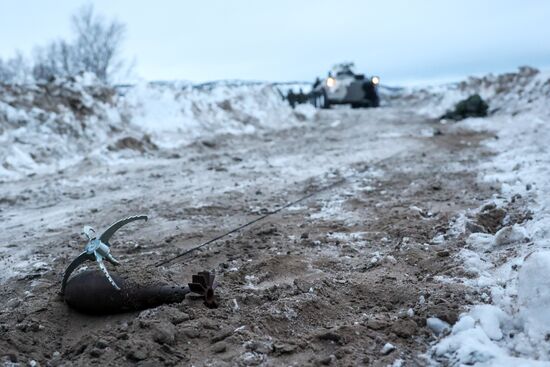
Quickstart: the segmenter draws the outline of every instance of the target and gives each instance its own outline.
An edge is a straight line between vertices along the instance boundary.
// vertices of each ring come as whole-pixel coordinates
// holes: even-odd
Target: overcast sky
[[[197,81],[224,79],[246,79],[279,81],[298,80],[313,80],[317,75],[324,76],[332,64],[341,61],[354,61],[359,70],[369,75],[378,74],[389,84],[409,84],[416,81],[456,79],[466,75],[514,70],[519,65],[530,65],[543,68],[550,67],[550,0],[386,0],[382,1],[348,0],[230,0],[208,1],[160,0],[154,1],[122,0],[99,0],[93,2],[97,11],[109,17],[114,17],[128,25],[123,55],[136,60],[135,74],[150,80],[183,79]],[[70,15],[82,5],[89,2],[70,0],[3,0],[0,5],[0,57],[11,57],[17,49],[29,55],[33,47],[60,37],[69,38],[71,34]]]

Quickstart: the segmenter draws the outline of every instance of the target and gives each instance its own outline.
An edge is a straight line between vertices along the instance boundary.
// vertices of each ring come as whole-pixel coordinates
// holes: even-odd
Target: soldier
[[[314,82],[313,85],[313,89],[314,89],[321,84],[321,81],[319,77],[317,77]]]
[[[287,99],[292,108],[295,108],[296,102],[296,96],[293,91],[294,90],[290,89],[287,94]]]
[[[304,93],[301,87],[299,90],[298,97],[298,101],[297,99],[298,104],[301,104],[306,102],[307,101],[307,97]]]

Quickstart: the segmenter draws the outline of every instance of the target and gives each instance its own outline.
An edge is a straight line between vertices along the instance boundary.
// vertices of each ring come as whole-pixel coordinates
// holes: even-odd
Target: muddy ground
[[[426,318],[434,316],[453,324],[463,309],[481,296],[457,283],[441,281],[444,277],[465,276],[452,255],[465,245],[464,236],[448,236],[452,222],[462,210],[483,206],[498,189],[477,181],[477,164],[491,155],[479,143],[493,136],[442,125],[408,110],[385,108],[375,110],[338,109],[320,112],[316,119],[291,129],[240,136],[224,136],[171,151],[146,150],[140,158],[116,164],[89,161],[55,174],[2,184],[0,204],[2,286],[0,296],[0,357],[6,365],[60,365],[219,366],[252,365],[280,366],[355,365],[386,366],[401,358],[405,366],[427,365],[422,354],[437,337],[426,326]],[[86,244],[78,234],[85,223],[99,230],[118,219],[135,214],[148,214],[151,220],[123,228],[113,239],[112,253],[122,262],[121,269],[134,267],[145,276],[184,286],[194,272],[206,269],[216,273],[219,309],[207,309],[201,301],[190,299],[144,311],[104,317],[82,315],[68,308],[58,294],[63,270]],[[346,176],[343,183],[185,257],[156,269],[154,264]],[[383,350],[387,342],[395,347]]]

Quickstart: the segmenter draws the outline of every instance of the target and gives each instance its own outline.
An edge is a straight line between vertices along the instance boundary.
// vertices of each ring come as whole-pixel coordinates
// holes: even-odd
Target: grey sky
[[[457,78],[465,75],[514,70],[518,65],[550,66],[550,1],[538,0],[424,0],[362,1],[358,0],[316,1],[265,0],[197,1],[159,0],[155,1],[99,0],[93,2],[97,11],[109,17],[115,17],[128,25],[124,53],[127,57],[136,59],[136,74],[147,79],[183,79],[202,81],[219,79],[312,80],[318,75],[324,76],[333,63],[347,60],[354,61],[361,72],[381,75],[383,80],[392,84],[407,84],[420,80]],[[87,1],[3,0],[0,6],[0,57],[11,57],[17,48],[28,55],[33,47],[59,37],[70,37],[70,15]]]

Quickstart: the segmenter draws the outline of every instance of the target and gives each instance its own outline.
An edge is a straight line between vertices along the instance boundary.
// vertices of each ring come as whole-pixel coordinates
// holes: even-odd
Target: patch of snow
[[[338,127],[341,123],[341,120],[336,120],[334,121],[329,125],[334,128]]]
[[[478,94],[489,103],[489,109],[498,115],[511,115],[519,112],[536,111],[546,107],[547,99],[550,94],[550,72],[542,72],[529,67],[522,67],[515,73],[508,73],[497,75],[490,74],[482,77],[471,77],[461,82],[421,87],[412,87],[404,88],[394,95],[389,97],[391,105],[406,106],[413,106],[416,112],[433,117],[442,116],[447,110],[452,109],[455,104],[473,94]],[[481,124],[484,119],[470,119],[474,120],[482,120]]]
[[[382,348],[380,352],[382,355],[386,355],[390,353],[396,349],[396,348],[393,344],[389,343],[386,343]]]
[[[528,241],[528,237],[524,228],[518,225],[514,225],[512,226],[508,226],[504,227],[498,231],[495,235],[494,240],[494,244],[497,246],[502,246],[506,245],[522,243]]]
[[[536,339],[547,339],[550,334],[550,314],[549,310],[550,302],[550,270],[550,251],[540,251],[528,255],[521,268],[518,275],[518,300],[520,315],[526,326],[526,330],[529,338],[534,340],[538,344],[546,341]]]
[[[431,317],[426,320],[426,324],[428,328],[434,332],[434,334],[439,335],[443,333],[447,330],[450,330],[450,325],[446,322],[438,318],[434,317]]]

